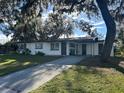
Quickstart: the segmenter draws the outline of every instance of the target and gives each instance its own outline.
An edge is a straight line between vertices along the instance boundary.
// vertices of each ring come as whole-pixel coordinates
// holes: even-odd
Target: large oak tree
[[[10,25],[14,25],[11,23],[15,20],[19,22],[23,21],[26,22],[37,16],[41,16],[44,8],[48,8],[49,4],[53,5],[53,11],[58,13],[60,14],[64,12],[69,12],[67,13],[76,12],[81,12],[86,13],[89,18],[92,16],[98,16],[101,14],[106,25],[107,31],[107,32],[104,45],[103,48],[102,55],[101,55],[103,59],[108,59],[110,55],[111,51],[114,41],[116,33],[116,26],[115,21],[121,22],[121,21],[124,17],[124,0],[0,0],[0,16],[6,20]]]
[[[14,26],[13,32],[14,34],[12,40],[12,41],[19,42],[29,42],[34,41],[49,40],[58,39],[59,37],[64,35],[65,37],[69,37],[68,36],[73,34],[73,25],[70,20],[65,18],[57,13],[58,14],[54,13],[50,13],[47,19],[43,20],[43,18],[42,17],[38,17],[34,18],[31,20],[25,23],[24,22],[22,23],[20,22]]]

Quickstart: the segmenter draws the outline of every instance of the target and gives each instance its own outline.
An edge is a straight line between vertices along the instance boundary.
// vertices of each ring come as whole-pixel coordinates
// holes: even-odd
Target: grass
[[[121,72],[123,68],[124,58],[112,58],[111,57],[110,62],[101,62],[98,57],[90,57],[92,58],[88,58],[82,61],[76,66],[74,66],[70,69],[66,71],[63,71],[63,73],[57,76],[47,83],[46,84],[31,92],[29,93],[124,93],[124,76],[123,72]],[[121,67],[121,71],[120,69]]]
[[[30,55],[16,55],[12,54],[14,55],[0,55],[0,76],[3,76],[16,71],[24,69],[30,67],[40,64],[41,64],[57,59],[61,57],[59,56],[42,56],[34,55],[36,56]]]

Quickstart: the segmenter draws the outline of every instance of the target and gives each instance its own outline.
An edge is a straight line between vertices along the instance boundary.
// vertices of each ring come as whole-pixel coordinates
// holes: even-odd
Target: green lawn
[[[2,76],[16,71],[24,69],[30,67],[40,64],[41,64],[57,59],[61,57],[59,56],[42,56],[34,55],[36,56],[28,55],[0,55],[0,76]]]
[[[98,60],[98,58],[89,58],[87,59],[82,61],[79,65],[75,66],[59,75],[44,85],[33,91],[30,93],[124,93],[124,76],[123,72],[121,72],[123,68],[123,58],[112,58],[110,63],[103,63]],[[118,67],[119,64],[120,68]],[[119,69],[122,68],[121,70]],[[111,63],[112,62],[114,63]],[[118,62],[118,65],[117,64]]]

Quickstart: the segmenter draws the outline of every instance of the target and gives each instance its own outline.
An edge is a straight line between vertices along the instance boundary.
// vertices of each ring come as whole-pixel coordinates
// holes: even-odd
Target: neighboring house
[[[42,52],[46,54],[47,55],[80,55],[78,56],[87,55],[99,55],[101,52],[104,41],[105,40],[98,40],[98,38],[68,38],[64,39],[50,40],[39,41],[31,42],[24,43],[22,42],[18,43],[19,49],[20,52],[21,50],[26,48],[30,50],[31,50],[31,54],[34,55],[38,52]],[[114,53],[112,48],[111,56],[115,55],[114,54]]]

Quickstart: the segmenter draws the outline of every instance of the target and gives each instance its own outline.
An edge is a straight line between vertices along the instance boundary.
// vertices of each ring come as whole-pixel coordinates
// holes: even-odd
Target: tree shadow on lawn
[[[124,74],[124,58],[122,57],[111,57],[108,62],[105,62],[101,61],[100,57],[98,56],[94,56],[92,57],[88,57],[83,60],[78,64],[76,65],[86,66],[90,68],[91,67],[105,68],[113,68],[120,72]]]
[[[60,56],[47,56],[33,55],[29,55],[15,54],[10,54],[6,55],[0,55],[0,63],[5,62],[12,61],[22,63],[26,62],[37,63],[41,63],[43,61],[48,62],[55,59],[60,58]]]
[[[54,56],[43,56],[35,55],[37,56],[33,55],[25,55],[13,54],[9,54],[7,55],[0,55],[0,76],[3,76],[10,73],[20,71],[18,70],[26,69],[26,68],[38,65],[43,64],[47,62],[49,62],[60,58],[62,57],[56,56],[52,57]]]

